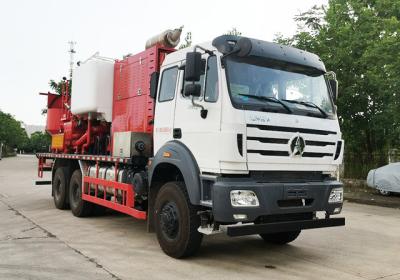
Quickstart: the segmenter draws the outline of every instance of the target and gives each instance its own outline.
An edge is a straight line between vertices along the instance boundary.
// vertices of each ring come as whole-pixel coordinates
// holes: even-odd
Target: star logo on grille
[[[301,157],[303,154],[306,146],[304,138],[299,135],[296,135],[296,136],[292,138],[290,142],[290,146],[291,156],[294,156]]]

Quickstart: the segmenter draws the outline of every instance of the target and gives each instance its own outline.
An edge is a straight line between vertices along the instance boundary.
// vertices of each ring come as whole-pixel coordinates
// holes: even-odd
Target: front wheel
[[[260,235],[265,242],[270,243],[281,245],[283,245],[289,243],[293,241],[298,237],[301,232],[302,231],[292,231],[288,232],[284,232],[267,234],[260,234]]]
[[[197,230],[200,225],[200,218],[197,213],[198,210],[196,206],[192,205],[189,200],[185,185],[181,182],[169,182],[162,186],[157,195],[155,203],[155,227],[159,244],[163,251],[168,255],[175,258],[182,258],[190,256],[196,253],[200,246],[202,241],[202,234]]]

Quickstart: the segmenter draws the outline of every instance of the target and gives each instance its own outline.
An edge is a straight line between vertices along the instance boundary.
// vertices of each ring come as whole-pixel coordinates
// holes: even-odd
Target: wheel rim
[[[61,192],[61,180],[57,180],[55,185],[54,194],[57,200],[60,198]]]
[[[78,184],[73,184],[72,189],[72,203],[75,205],[77,205],[80,199],[80,189]]]
[[[178,236],[179,228],[179,212],[177,207],[175,203],[171,202],[167,202],[162,208],[160,212],[160,223],[162,232],[165,237],[170,240],[174,240]]]

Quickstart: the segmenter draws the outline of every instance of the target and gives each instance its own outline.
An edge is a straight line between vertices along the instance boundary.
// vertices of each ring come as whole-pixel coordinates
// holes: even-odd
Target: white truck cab
[[[259,234],[267,241],[286,243],[294,240],[303,229],[344,225],[344,218],[330,218],[330,215],[341,213],[343,198],[343,188],[336,175],[342,160],[344,146],[334,103],[337,96],[337,81],[330,78],[318,56],[305,51],[273,43],[242,37],[223,35],[208,43],[180,50],[167,55],[161,67],[157,91],[153,94],[156,100],[154,124],[154,156],[149,171],[150,194],[152,187],[163,184],[162,179],[169,175],[171,180],[183,181],[191,204],[197,207],[201,217],[201,225],[198,230],[203,233],[212,233],[224,231],[231,236]],[[164,216],[173,224],[174,211],[167,211]],[[316,219],[317,211],[324,211],[325,219]]]
[[[343,142],[330,86],[323,70],[297,69],[290,65],[266,64],[246,58],[238,58],[232,55],[225,57],[211,42],[200,46],[213,54],[202,52],[201,57],[207,70],[202,70],[200,80],[195,82],[201,86],[200,97],[184,96],[185,86],[190,82],[184,81],[186,56],[194,48],[188,48],[169,54],[162,65],[155,117],[154,154],[167,142],[176,139],[185,144],[193,154],[202,173],[229,174],[247,174],[251,171],[318,171],[331,174],[335,172],[342,161],[343,151]],[[302,53],[317,59],[316,55],[300,51]],[[206,117],[201,116],[202,106],[207,113]],[[228,40],[230,36],[222,36],[219,41],[224,38]],[[323,67],[322,61],[318,66]],[[269,43],[273,47],[278,45]]]

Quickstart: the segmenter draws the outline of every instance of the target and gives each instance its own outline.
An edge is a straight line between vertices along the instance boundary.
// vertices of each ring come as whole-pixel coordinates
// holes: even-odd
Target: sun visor
[[[306,67],[313,68],[321,72],[325,73],[326,69],[320,58],[314,54],[303,50],[279,44],[245,37],[228,35],[223,35],[214,39],[212,43],[219,51],[225,55],[231,53],[238,57],[262,58],[269,61],[273,61]]]

